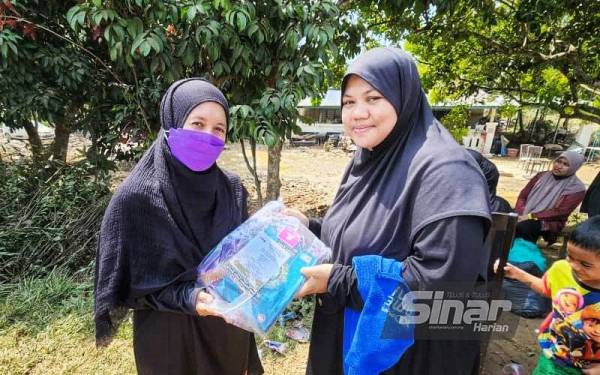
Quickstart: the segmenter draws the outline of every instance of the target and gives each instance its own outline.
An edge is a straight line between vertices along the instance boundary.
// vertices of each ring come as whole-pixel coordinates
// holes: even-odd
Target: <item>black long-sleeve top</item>
[[[427,288],[443,287],[447,282],[475,282],[480,275],[485,278],[488,257],[484,249],[487,223],[483,218],[468,216],[459,216],[440,220],[424,227],[416,236],[411,248],[411,254],[405,259],[397,259],[405,262],[404,279],[412,290]],[[312,335],[307,374],[322,375],[343,374],[342,354],[343,342],[343,308],[361,309],[363,302],[358,291],[356,277],[352,266],[335,265],[329,279],[327,293],[318,296],[312,331]],[[473,374],[477,373],[479,365],[479,341],[428,341],[416,340],[414,344],[393,368],[384,374]],[[316,235],[320,235],[320,221],[311,220],[309,227]]]

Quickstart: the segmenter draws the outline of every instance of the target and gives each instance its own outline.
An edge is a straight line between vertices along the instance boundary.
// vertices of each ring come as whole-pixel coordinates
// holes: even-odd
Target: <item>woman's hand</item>
[[[213,301],[214,297],[206,292],[200,291],[196,297],[196,311],[199,316],[214,316],[221,317],[223,316],[219,313],[210,305]]]
[[[308,295],[325,293],[327,290],[328,281],[332,270],[333,264],[322,264],[315,266],[309,267],[305,267],[300,270],[303,275],[307,278],[307,280],[296,295],[297,299]]]
[[[308,217],[298,210],[296,209],[291,208],[287,208],[282,211],[282,213],[286,215],[294,217],[300,220],[302,224],[308,227],[309,223],[309,221]]]

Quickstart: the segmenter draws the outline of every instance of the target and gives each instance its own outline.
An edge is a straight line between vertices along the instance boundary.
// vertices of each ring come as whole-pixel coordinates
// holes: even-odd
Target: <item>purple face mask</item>
[[[200,132],[187,129],[169,129],[167,141],[173,156],[191,170],[197,172],[206,170],[213,165],[220,155],[224,147],[224,141],[214,135],[204,132]]]

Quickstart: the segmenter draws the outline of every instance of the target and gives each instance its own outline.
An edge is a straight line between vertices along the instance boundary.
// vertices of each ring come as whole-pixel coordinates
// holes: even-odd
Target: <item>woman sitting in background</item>
[[[539,173],[533,177],[520,193],[514,210],[519,216],[519,224],[517,225],[516,236],[535,243],[541,234],[547,242],[553,243],[558,233],[563,229],[571,212],[581,203],[585,195],[585,186],[575,174],[585,161],[583,155],[570,151],[565,151],[553,163],[552,170]]]

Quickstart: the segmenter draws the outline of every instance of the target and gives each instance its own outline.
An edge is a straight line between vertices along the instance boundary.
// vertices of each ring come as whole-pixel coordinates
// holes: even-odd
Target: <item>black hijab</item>
[[[410,55],[396,48],[376,48],[362,55],[352,63],[342,84],[342,94],[350,74],[359,76],[380,92],[396,109],[398,120],[394,128],[384,141],[372,150],[359,148],[344,175],[334,202],[324,218],[322,229],[322,240],[333,249],[335,263],[350,264],[353,256],[372,254],[403,260],[410,254],[415,235],[426,225],[442,219],[457,216],[477,216],[490,220],[490,214],[486,182],[477,164],[434,117],[421,86],[416,66]]]
[[[208,101],[219,103],[228,112],[227,101],[221,92],[209,82],[195,78],[174,82],[164,96],[161,105],[160,116],[163,129],[156,140],[114,194],[105,213],[101,228],[96,264],[95,287],[95,310],[96,338],[98,344],[107,344],[128,307],[134,305],[136,300],[178,282],[195,280],[195,268],[203,258],[224,236],[241,223],[245,210],[239,179],[222,171],[216,164],[204,172],[192,172],[172,156],[166,141],[165,130],[182,127],[190,111],[199,104]]]
[[[592,183],[589,187],[586,194],[581,206],[581,212],[588,213],[589,217],[600,215],[600,172],[599,172]]]
[[[487,183],[489,191],[490,207],[491,211],[494,212],[509,213],[513,211],[510,205],[504,198],[497,196],[497,187],[500,175],[496,165],[477,151],[472,149],[468,149],[469,154],[474,158],[483,173]]]

